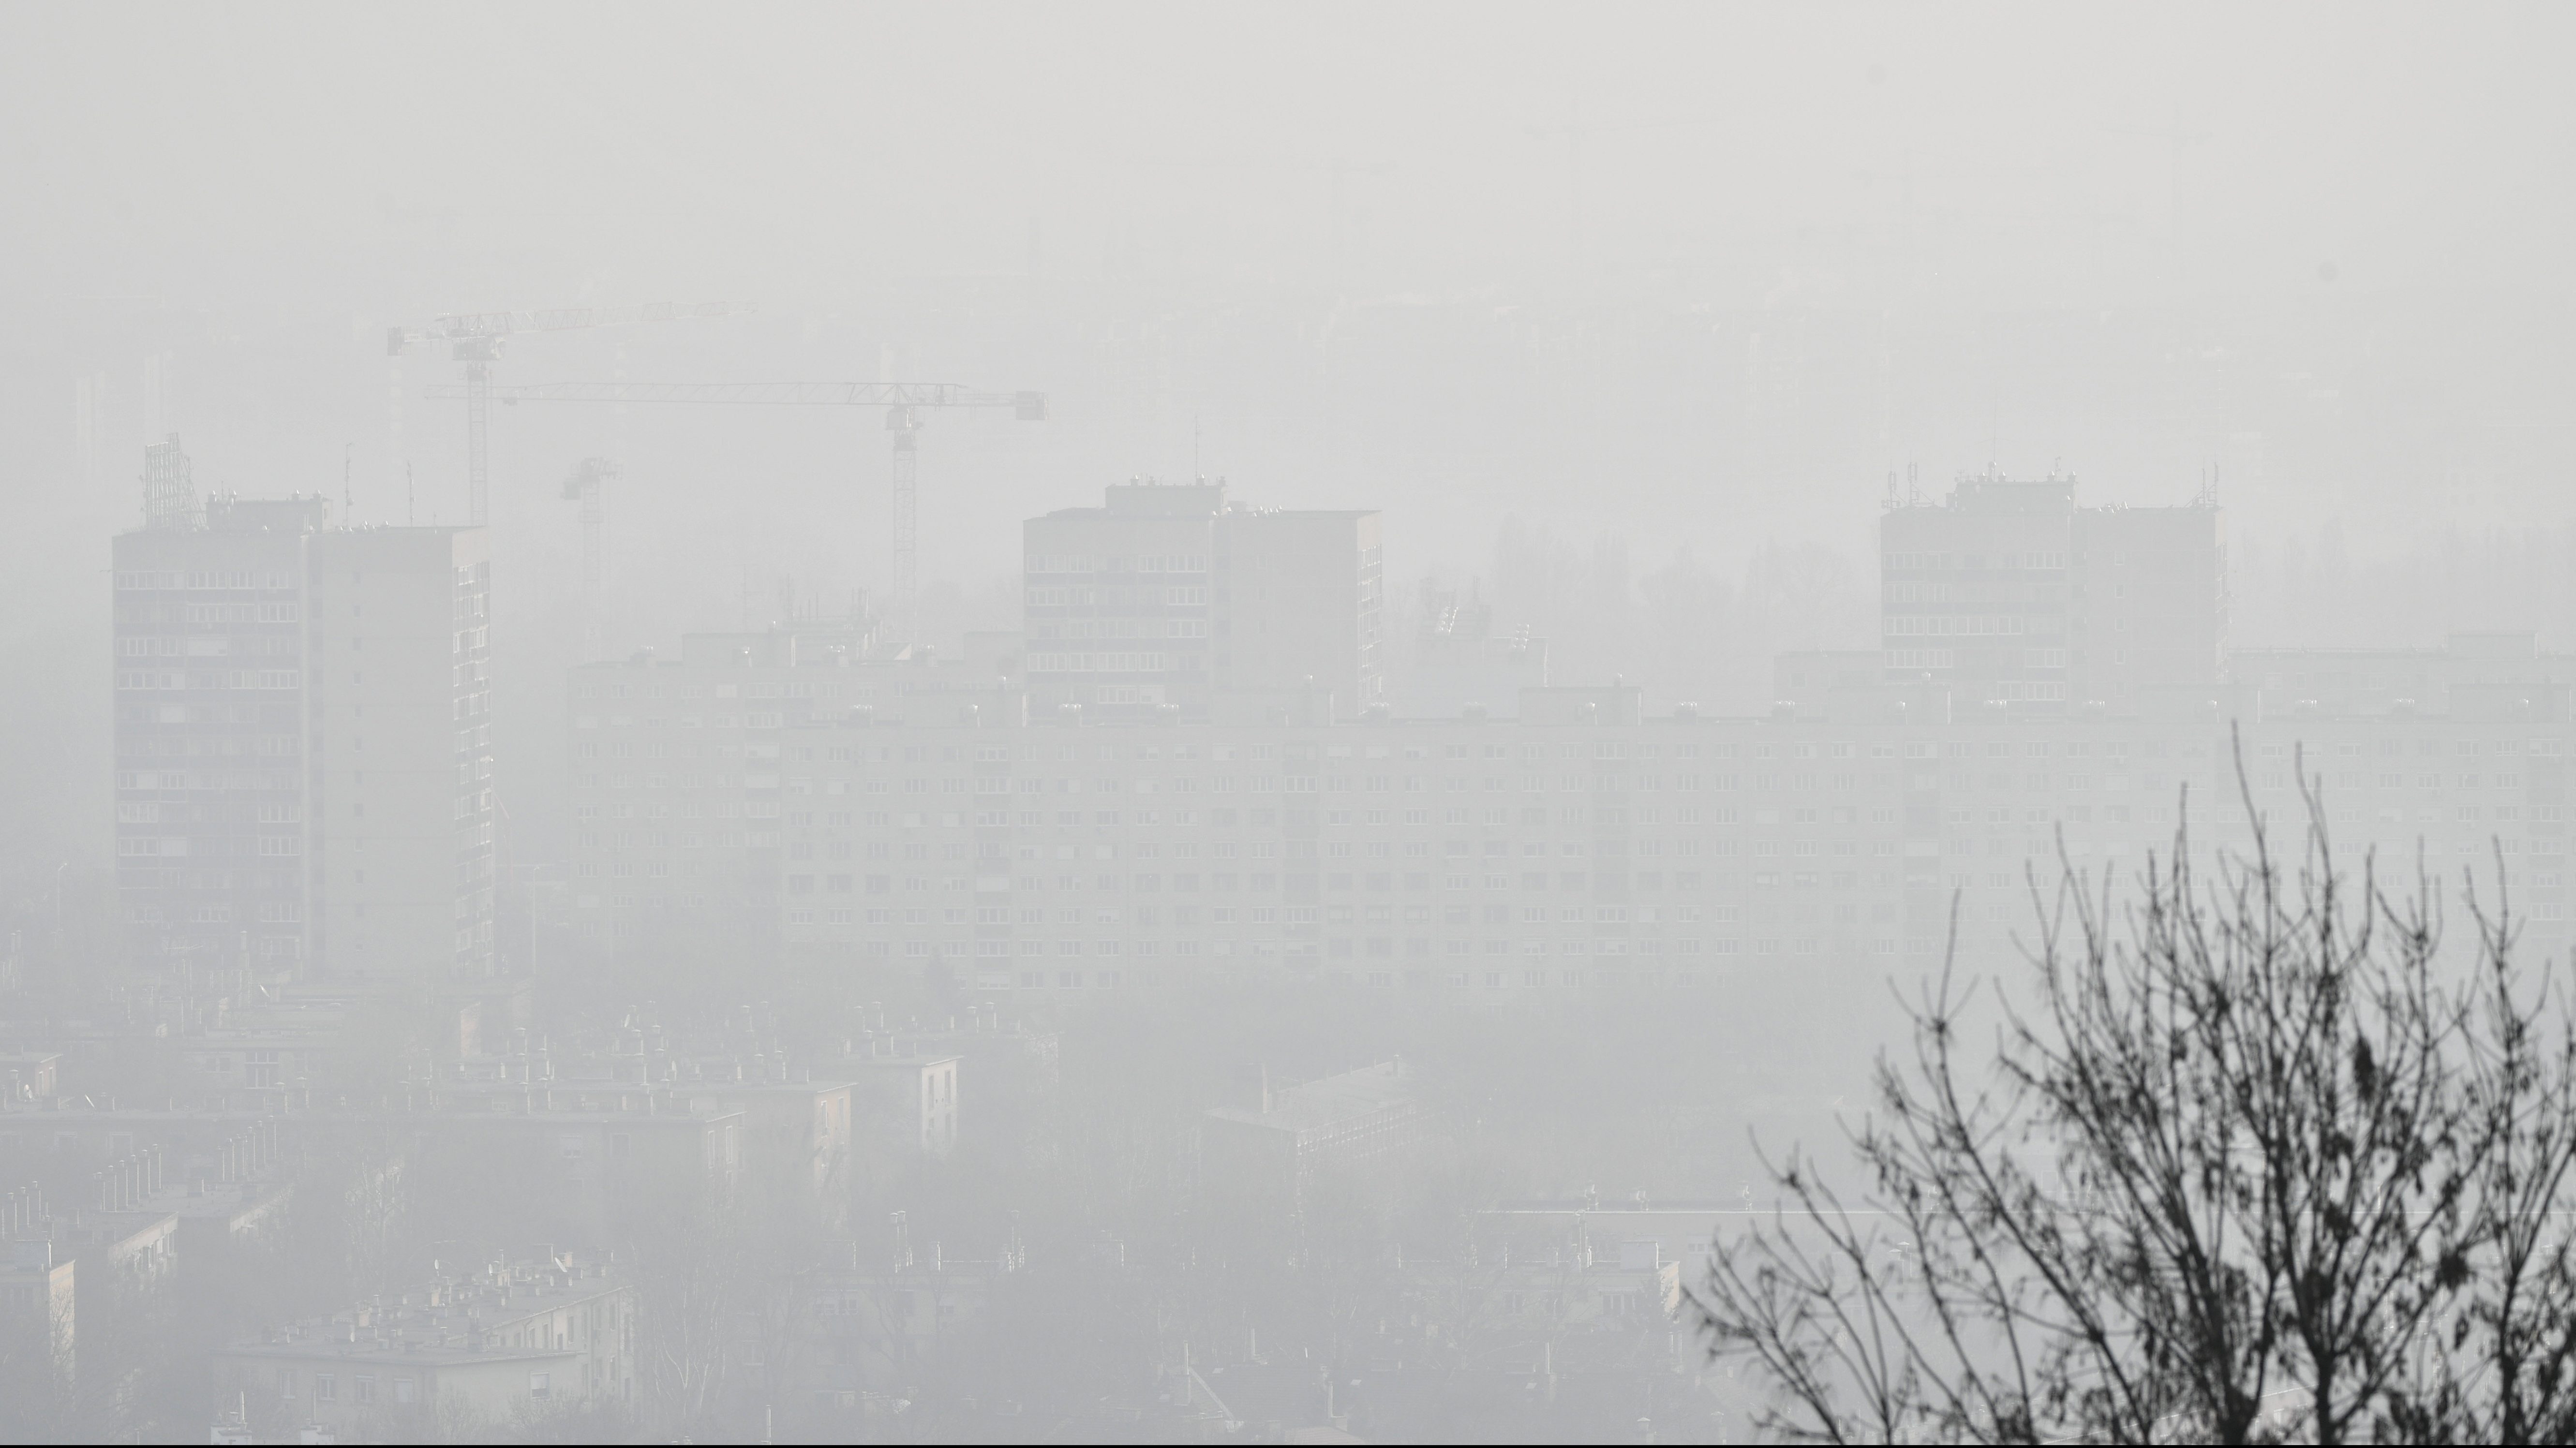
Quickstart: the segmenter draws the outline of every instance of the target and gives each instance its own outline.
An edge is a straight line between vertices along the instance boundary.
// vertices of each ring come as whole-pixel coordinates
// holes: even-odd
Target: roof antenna
[[[413,473],[413,465],[407,460],[405,464],[406,480],[406,526],[414,524],[414,507],[416,495]]]
[[[353,443],[344,443],[344,526],[353,519],[354,505],[351,481],[352,469]]]

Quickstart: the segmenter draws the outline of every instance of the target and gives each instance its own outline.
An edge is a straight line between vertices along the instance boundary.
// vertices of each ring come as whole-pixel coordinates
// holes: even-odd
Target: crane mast
[[[412,344],[442,342],[451,346],[451,359],[464,364],[464,384],[459,394],[466,403],[469,520],[478,527],[489,522],[489,406],[491,399],[491,365],[498,360],[507,338],[523,333],[559,332],[649,322],[726,316],[753,311],[748,305],[729,303],[672,304],[656,303],[625,307],[583,307],[444,314],[427,323],[389,327],[388,356],[400,357]]]
[[[906,405],[887,408],[886,425],[892,435],[890,478],[892,539],[892,583],[897,614],[907,625],[911,620],[917,581],[917,512],[916,475],[919,410]]]
[[[507,405],[547,402],[882,407],[893,447],[890,475],[893,613],[898,625],[911,625],[917,590],[917,441],[927,410],[937,408],[1010,408],[1019,422],[1044,421],[1047,411],[1043,392],[984,392],[956,384],[879,382],[675,383],[634,382],[529,384],[500,386],[477,382],[470,366],[465,386],[441,385],[428,388],[429,398],[466,401],[471,432],[476,408],[495,400]]]

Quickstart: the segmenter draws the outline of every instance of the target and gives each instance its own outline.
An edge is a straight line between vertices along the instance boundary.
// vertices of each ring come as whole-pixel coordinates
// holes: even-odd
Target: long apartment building
[[[874,638],[864,619],[816,619],[761,630],[684,635],[675,657],[644,650],[626,661],[585,664],[571,669],[569,771],[574,790],[572,843],[579,903],[610,887],[676,913],[665,918],[705,921],[765,944],[778,936],[783,846],[777,790],[789,757],[778,731],[848,718],[898,718],[928,708],[941,717],[973,717],[979,707],[1026,714],[1021,694],[992,687],[1000,671],[1016,667],[1009,650],[944,660],[910,650],[891,658],[874,655]],[[611,853],[635,841],[672,838],[686,827],[730,842],[720,853],[646,859]]]
[[[1707,984],[1731,969],[1845,967],[1936,959],[1949,942],[1955,900],[1964,949],[2005,953],[2031,914],[2025,867],[2052,878],[2061,842],[2077,868],[2126,875],[2171,846],[2186,785],[2201,838],[2241,847],[2237,745],[2259,808],[2295,825],[2297,767],[2323,779],[2342,844],[2483,867],[2501,848],[2535,948],[2565,944],[2570,668],[2560,660],[2555,688],[2527,706],[2462,712],[2029,718],[1984,708],[1732,719],[1640,715],[1635,689],[1552,689],[1524,695],[1518,719],[1137,725],[1021,723],[1002,708],[721,729],[671,716],[621,736],[707,771],[598,793],[602,811],[640,811],[584,838],[575,858],[576,921],[598,947],[649,942],[700,907],[690,881],[739,873],[775,881],[774,929],[798,957],[853,968],[937,969],[986,993],[1151,987],[1207,976],[1484,991]],[[725,770],[726,747],[762,751],[759,776]]]
[[[1488,991],[1707,983],[1730,969],[1932,960],[1950,945],[2005,952],[2030,910],[2026,870],[2054,873],[2061,840],[2076,867],[2123,874],[2171,846],[2185,785],[2217,839],[2237,842],[2237,744],[2262,809],[2295,813],[2294,761],[2325,778],[2343,843],[2479,861],[2502,849],[2535,940],[2563,940],[2569,701],[2576,660],[2539,655],[2530,638],[2465,637],[2436,652],[2248,655],[2233,679],[2221,667],[2226,603],[2215,508],[2078,509],[2071,480],[1964,479],[1946,503],[1893,505],[1885,517],[1883,650],[1783,658],[1779,702],[1762,718],[1646,717],[1638,690],[1525,687],[1509,702],[1456,702],[1416,719],[1344,699],[1372,700],[1371,634],[1344,605],[1369,599],[1375,515],[1337,515],[1282,598],[1314,597],[1305,650],[1245,673],[1245,614],[1168,582],[1201,566],[1240,593],[1221,567],[1231,512],[1215,488],[1112,488],[1107,505],[1030,521],[1027,668],[863,666],[859,650],[808,648],[781,631],[575,671],[576,832],[570,898],[575,932],[597,950],[647,949],[687,922],[851,969],[938,970],[989,993],[1149,987],[1210,975]],[[1209,622],[1186,684],[1131,698],[1062,659],[1080,640],[1200,637],[1154,630],[1195,609]]]
[[[114,539],[116,827],[119,898],[133,966],[234,976],[282,977],[314,970],[367,976],[476,977],[491,973],[494,825],[489,728],[489,560],[479,528],[334,526],[320,497],[198,499],[176,438],[148,450],[146,524]]]

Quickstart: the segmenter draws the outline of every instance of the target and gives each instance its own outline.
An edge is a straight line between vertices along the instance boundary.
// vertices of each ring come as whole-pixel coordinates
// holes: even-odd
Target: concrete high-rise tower
[[[2165,695],[2206,692],[2220,681],[2227,616],[2219,511],[2205,502],[2158,508],[2079,507],[2074,479],[2013,480],[1990,475],[1960,479],[1946,500],[1892,502],[1881,519],[1883,663],[1887,680],[1947,683],[1962,700],[2048,713],[2097,703],[2126,713]]]
[[[489,731],[489,565],[480,528],[334,528],[321,497],[195,499],[175,439],[154,449],[147,525],[114,539],[116,812],[119,893],[132,964],[243,979],[321,972],[362,976],[477,977],[492,973],[493,817]]]
[[[1077,703],[1097,717],[1149,716],[1166,705],[1203,718],[1218,694],[1312,692],[1345,718],[1384,700],[1386,675],[1380,518],[1377,512],[1260,509],[1229,502],[1223,482],[1109,486],[1102,507],[1060,509],[1024,523],[1026,672],[1037,708]]]

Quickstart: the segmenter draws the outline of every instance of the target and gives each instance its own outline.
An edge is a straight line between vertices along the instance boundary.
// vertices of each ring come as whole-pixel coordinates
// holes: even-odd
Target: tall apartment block
[[[1206,718],[1225,695],[1274,696],[1307,691],[1330,698],[1332,712],[1349,718],[1385,699],[1381,519],[1376,512],[1255,509],[1228,503],[1222,482],[1173,485],[1135,483],[1108,487],[1102,507],[1058,510],[1023,524],[1027,677],[1039,711],[1075,705],[1100,718],[1151,718],[1169,706],[1190,718]]]
[[[147,449],[146,524],[114,539],[117,843],[119,892],[132,965],[244,978],[321,972],[373,976],[481,976],[492,972],[493,807],[489,731],[489,566],[480,529],[333,527],[320,497],[197,499],[176,439]]]
[[[2094,706],[2125,712],[2189,695],[2205,700],[2221,679],[2227,611],[2218,511],[2206,502],[2159,508],[2078,507],[2074,479],[2015,480],[1989,475],[1961,479],[1943,502],[1893,502],[1881,516],[1882,636],[1887,681],[1950,684],[1961,700],[2041,713]]]

